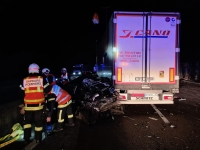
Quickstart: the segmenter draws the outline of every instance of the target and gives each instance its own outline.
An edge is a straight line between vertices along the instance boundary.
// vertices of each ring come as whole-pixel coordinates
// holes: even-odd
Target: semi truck
[[[92,67],[90,65],[82,64],[77,64],[73,66],[72,73],[70,76],[70,80],[72,80],[80,76],[84,73],[87,72],[91,72],[92,71]]]
[[[180,25],[181,21],[179,12],[136,12],[114,11],[110,18],[106,31],[98,47],[98,59],[97,64],[99,65],[103,63],[106,66],[111,66],[109,71],[111,74],[111,79],[115,90],[119,92],[119,104],[174,104],[174,98],[177,93],[179,93],[179,65],[180,61],[179,57],[180,51],[180,40],[179,36],[180,30]]]

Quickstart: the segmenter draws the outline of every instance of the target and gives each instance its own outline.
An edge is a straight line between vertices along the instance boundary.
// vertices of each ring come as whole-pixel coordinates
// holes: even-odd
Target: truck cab
[[[70,76],[70,80],[74,80],[76,78],[80,76],[84,73],[92,71],[92,70],[89,65],[81,64],[77,64],[73,66],[72,74]]]

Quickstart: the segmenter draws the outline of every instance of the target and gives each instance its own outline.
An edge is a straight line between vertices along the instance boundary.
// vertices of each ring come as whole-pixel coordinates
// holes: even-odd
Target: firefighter
[[[46,101],[48,110],[47,113],[47,117],[52,117],[53,111],[56,108],[54,108],[55,106],[55,102],[56,98],[55,94],[49,93],[46,96]],[[56,84],[56,79],[54,75],[52,74],[50,74],[50,70],[47,68],[43,68],[42,71],[42,73],[46,79],[46,81],[51,85],[49,86],[54,86],[52,85]],[[47,118],[47,134],[50,134],[51,133],[52,125],[52,121],[49,121]]]
[[[72,105],[71,105],[72,103],[71,96],[68,92],[64,90],[59,86],[55,84],[55,85],[52,86],[50,93],[52,93],[56,95],[56,102],[58,103],[57,110],[57,117],[58,121],[56,125],[56,128],[52,131],[55,132],[61,131],[63,130],[63,126],[65,121],[65,117],[69,118],[68,119],[68,123],[64,124],[67,126],[72,126],[76,125],[74,123],[74,118],[72,109]],[[46,120],[51,121],[51,118],[49,117],[46,118],[48,119]]]
[[[61,73],[61,79],[62,85],[64,85],[69,81],[68,72],[67,74],[67,69],[66,68],[62,68]]]
[[[29,142],[30,140],[32,127],[32,123],[36,124],[35,125],[34,131],[35,129],[35,138],[34,136],[36,143],[41,142],[42,138],[43,126],[43,121],[42,119],[43,115],[43,111],[45,100],[45,99],[44,95],[51,89],[48,82],[40,75],[39,71],[39,67],[37,64],[33,63],[31,64],[30,64],[28,68],[29,76],[23,79],[23,81],[21,85],[20,86],[21,90],[21,95],[23,100],[21,104],[20,105],[21,109],[19,113],[24,114],[24,127],[23,125],[24,131],[24,137],[25,143]]]
[[[46,76],[46,80],[51,80],[48,82],[52,84],[50,85],[56,84],[56,79],[54,75],[52,74],[50,74],[50,70],[47,68],[43,68],[42,70],[42,74],[43,74],[45,78]]]
[[[50,74],[50,70],[48,68],[44,68],[43,70],[42,68],[42,73],[44,76],[46,80],[50,85],[50,86],[54,86],[52,85],[56,84],[56,79],[54,75],[52,74]],[[47,103],[49,103],[51,101],[55,101],[56,99],[56,98],[55,94],[49,93],[48,93],[47,97],[46,100],[47,98]]]

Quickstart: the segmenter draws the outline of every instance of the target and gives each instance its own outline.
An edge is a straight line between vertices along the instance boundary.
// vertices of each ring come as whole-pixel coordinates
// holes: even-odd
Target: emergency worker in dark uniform
[[[51,93],[48,93],[46,98],[47,108],[48,108],[47,115],[47,122],[46,124],[48,129],[47,130],[47,134],[50,134],[52,131],[52,119],[50,120],[48,119],[53,117],[52,116],[55,105],[56,97],[56,95]],[[50,74],[50,70],[47,68],[43,68],[42,71],[42,73],[47,82],[51,85],[49,86],[52,87],[55,83],[56,85],[56,79],[54,75],[52,74]]]
[[[21,108],[20,113],[25,115],[24,126],[24,138],[25,142],[29,142],[30,140],[32,127],[32,123],[36,124],[35,125],[35,129],[34,127],[35,133],[35,140],[37,143],[41,141],[42,140],[43,124],[43,119],[42,121],[43,113],[43,109],[45,101],[45,93],[47,93],[50,89],[49,83],[40,75],[39,71],[39,67],[37,64],[33,63],[31,64],[30,64],[28,68],[29,76],[25,78],[24,79],[20,86],[21,90],[20,89],[23,102],[20,105]]]
[[[69,122],[64,125],[69,126],[74,126],[74,118],[71,104],[72,104],[71,96],[68,92],[64,90],[59,86],[55,84],[55,85],[52,86],[50,93],[55,94],[56,96],[56,102],[58,103],[57,110],[57,121],[58,121],[56,125],[56,128],[52,131],[55,132],[62,131],[63,129],[64,124],[65,122],[65,118],[67,117]],[[48,118],[46,119],[50,121],[51,119],[50,117],[46,117]]]
[[[52,74],[50,74],[50,70],[48,68],[44,68],[43,70],[42,68],[42,73],[46,79],[46,81],[50,84],[51,88],[55,83],[56,85],[56,79],[54,75]],[[49,93],[48,94],[46,98],[47,100],[48,108],[52,107],[50,106],[54,104],[51,104],[51,101],[55,101],[56,99],[56,98],[55,94]],[[51,114],[51,112],[49,112],[47,116],[50,116]]]

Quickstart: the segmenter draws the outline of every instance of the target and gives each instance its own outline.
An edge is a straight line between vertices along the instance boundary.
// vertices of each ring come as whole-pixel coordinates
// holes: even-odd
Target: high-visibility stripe
[[[169,82],[174,82],[174,68],[169,68]]]
[[[43,127],[35,127],[35,131],[42,131],[43,129]]]
[[[52,101],[57,99],[56,98],[49,98],[48,101]]]
[[[41,103],[46,99],[44,98],[40,99],[38,99],[30,100],[24,99],[24,102],[27,103],[31,102],[36,103]]]
[[[25,93],[35,93],[40,92],[40,93],[45,91],[41,90],[31,90],[27,89],[26,88]]]
[[[35,107],[27,107],[26,103],[24,109],[27,111],[34,111],[43,109],[44,105],[39,106]]]
[[[58,101],[58,105],[59,104],[66,100],[69,96],[69,93],[67,96]]]
[[[29,128],[33,127],[32,126],[31,124],[25,124],[24,127],[24,129]]]
[[[37,91],[41,92],[42,91],[43,91],[43,89],[41,90],[39,86],[37,86]],[[31,91],[32,91],[32,90],[31,89]]]
[[[60,110],[58,120],[59,123],[64,122],[64,119],[61,119],[62,114],[62,110]]]
[[[122,80],[122,68],[120,67],[118,68],[117,69],[117,82],[121,82]]]
[[[48,83],[44,85],[44,89],[45,88],[50,84]]]
[[[30,93],[29,90],[29,88],[25,88],[25,93]],[[28,79],[30,77],[25,78]]]
[[[73,114],[69,115],[68,114],[68,118],[73,118]]]
[[[70,101],[63,105],[58,105],[58,108],[62,108],[66,107],[73,102],[72,101],[71,99]]]

